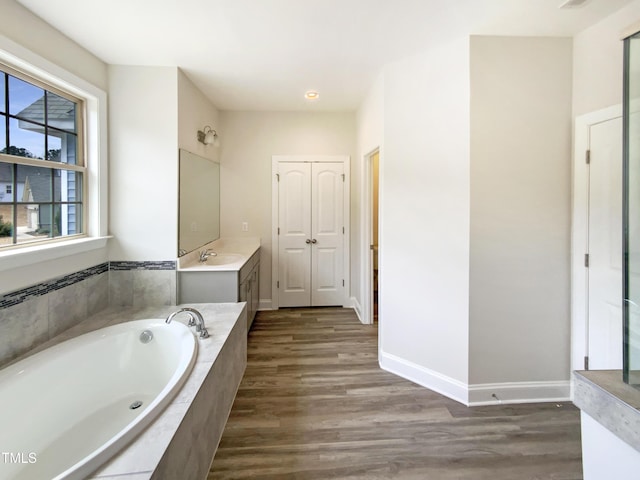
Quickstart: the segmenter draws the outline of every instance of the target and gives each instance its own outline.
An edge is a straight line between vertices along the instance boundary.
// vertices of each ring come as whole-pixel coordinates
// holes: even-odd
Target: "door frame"
[[[279,290],[277,284],[279,280],[279,246],[278,223],[279,218],[278,199],[278,179],[279,163],[284,162],[317,163],[343,163],[345,176],[344,185],[343,219],[345,231],[343,237],[343,266],[344,284],[342,303],[343,307],[349,307],[350,289],[350,190],[350,156],[346,155],[272,155],[272,181],[271,185],[272,195],[272,236],[271,249],[272,271],[271,279],[272,293],[272,309],[279,309]]]
[[[373,157],[376,153],[381,157],[381,151],[378,146],[364,156],[363,181],[363,191],[361,227],[362,237],[361,249],[362,255],[362,270],[361,274],[362,296],[362,300],[360,320],[364,324],[373,324],[373,272],[372,255],[370,249],[372,242],[372,221],[373,211],[372,207],[373,193],[373,174],[372,161]],[[378,211],[378,227],[380,233],[380,216]],[[380,250],[378,250],[378,265],[380,265]],[[378,286],[380,300],[380,278],[378,278],[379,285]],[[380,203],[380,191],[378,191],[378,198]]]
[[[585,265],[585,255],[588,251],[589,170],[586,162],[585,155],[590,143],[590,128],[594,125],[622,117],[622,105],[616,105],[579,116],[575,118],[574,135],[572,205],[571,267],[571,370],[585,370],[584,360],[588,355],[588,320],[587,316],[588,302],[588,277]]]

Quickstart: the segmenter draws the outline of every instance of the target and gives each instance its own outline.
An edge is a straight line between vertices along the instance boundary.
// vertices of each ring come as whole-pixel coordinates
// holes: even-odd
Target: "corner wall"
[[[465,37],[430,51],[387,66],[384,73],[384,157],[381,163],[380,215],[380,364],[384,368],[465,403],[467,399],[469,334],[468,316],[469,280],[469,40]]]
[[[570,369],[570,212],[571,159],[572,42],[570,38],[494,37],[472,36],[471,42],[471,215],[469,343],[470,347],[469,368],[470,402],[495,402],[494,394],[501,400],[532,400],[568,398]]]
[[[197,140],[197,131],[202,131],[206,124],[220,133],[219,114],[218,110],[187,76],[183,71],[178,70],[178,119],[177,123],[178,133],[178,147],[213,161],[219,162],[220,150],[212,145],[205,145]]]
[[[368,157],[375,149],[379,149],[381,163],[384,156],[384,74],[380,73],[374,83],[370,88],[363,102],[356,113],[357,157],[351,161],[352,175],[352,184],[358,186],[359,196],[352,195],[353,204],[352,209],[353,218],[358,220],[358,229],[352,229],[352,241],[353,249],[351,258],[352,268],[351,276],[352,284],[351,296],[354,307],[361,321],[366,322],[374,316],[370,310],[372,291],[368,278],[370,273],[366,267],[369,261],[370,251],[368,239],[369,235],[371,218],[370,175]]]
[[[110,95],[109,99],[110,115],[109,121],[110,137],[110,202],[109,217],[110,233],[115,236],[110,242],[108,259],[119,261],[162,261],[177,258],[178,127],[178,70],[174,67],[139,67],[110,65],[109,70]]]

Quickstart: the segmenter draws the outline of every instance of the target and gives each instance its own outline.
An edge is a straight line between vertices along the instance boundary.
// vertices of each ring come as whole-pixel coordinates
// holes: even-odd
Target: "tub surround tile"
[[[109,306],[109,275],[108,271],[103,273],[89,278],[84,281],[87,289],[88,315],[93,315],[105,309]]]
[[[110,307],[129,307],[133,305],[133,275],[131,271],[109,271],[109,303]]]
[[[49,339],[48,310],[48,299],[43,296],[39,296],[10,307],[0,309],[0,366],[8,363]]]
[[[166,272],[165,277],[157,277],[160,278],[167,278],[172,274],[175,276],[177,262],[173,260],[165,261],[119,261],[105,262],[101,264],[66,275],[49,280],[21,289],[1,295],[0,296],[0,310],[15,305],[16,305],[35,297],[48,295],[49,293],[65,288],[106,273],[123,272],[141,272],[145,271]],[[100,299],[100,301],[95,300],[98,305],[102,304],[105,300]],[[133,301],[126,303],[125,307],[133,305]],[[175,292],[172,297],[175,298]],[[173,281],[175,286],[175,278]]]
[[[89,316],[106,309],[109,305],[142,307],[149,305],[168,306],[176,304],[176,261],[118,262],[107,262],[18,290],[0,296],[0,368],[17,357],[36,348],[44,342],[83,321]]]
[[[133,307],[141,307],[157,305],[175,305],[176,277],[175,271],[163,270],[135,270],[131,272],[133,279]]]
[[[49,329],[49,337],[52,338],[64,331],[76,325],[86,319],[88,315],[88,294],[86,282],[80,282],[59,290],[55,291],[48,295],[49,311],[48,319]]]
[[[163,306],[176,305],[176,270],[156,269],[146,270],[141,269],[115,269],[110,271],[109,282],[109,305],[114,306],[130,307]]]

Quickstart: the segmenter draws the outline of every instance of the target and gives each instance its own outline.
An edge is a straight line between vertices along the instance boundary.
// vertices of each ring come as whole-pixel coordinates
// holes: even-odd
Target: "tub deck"
[[[194,479],[206,477],[225,425],[246,366],[247,327],[245,303],[220,303],[138,308],[109,308],[91,317],[29,353],[29,355],[71,338],[97,329],[127,321],[149,318],[165,318],[171,313],[184,306],[192,306],[201,312],[211,336],[206,339],[198,339],[198,351],[195,365],[182,389],[153,423],[127,446],[92,475],[90,479],[144,480],[149,479],[186,478]],[[179,315],[173,320],[186,323],[187,315]]]

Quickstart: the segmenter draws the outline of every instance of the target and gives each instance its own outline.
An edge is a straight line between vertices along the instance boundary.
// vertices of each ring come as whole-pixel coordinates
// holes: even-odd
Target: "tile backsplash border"
[[[144,270],[176,270],[177,261],[113,261],[109,262],[109,270],[112,271]]]
[[[145,271],[149,270],[158,271],[176,271],[176,261],[113,261],[111,262],[105,262],[101,264],[50,280],[8,293],[0,295],[0,309],[19,304],[36,297],[42,296],[54,291],[70,286],[96,275],[112,271]]]
[[[0,309],[20,304],[26,301],[75,284],[89,278],[109,271],[109,263],[106,262],[101,264],[76,272],[11,292],[0,296]]]
[[[66,275],[35,284],[31,286],[0,295],[0,367],[81,322],[90,316],[110,306],[132,306],[136,307],[176,305],[176,261],[127,261],[123,262],[106,262]]]

